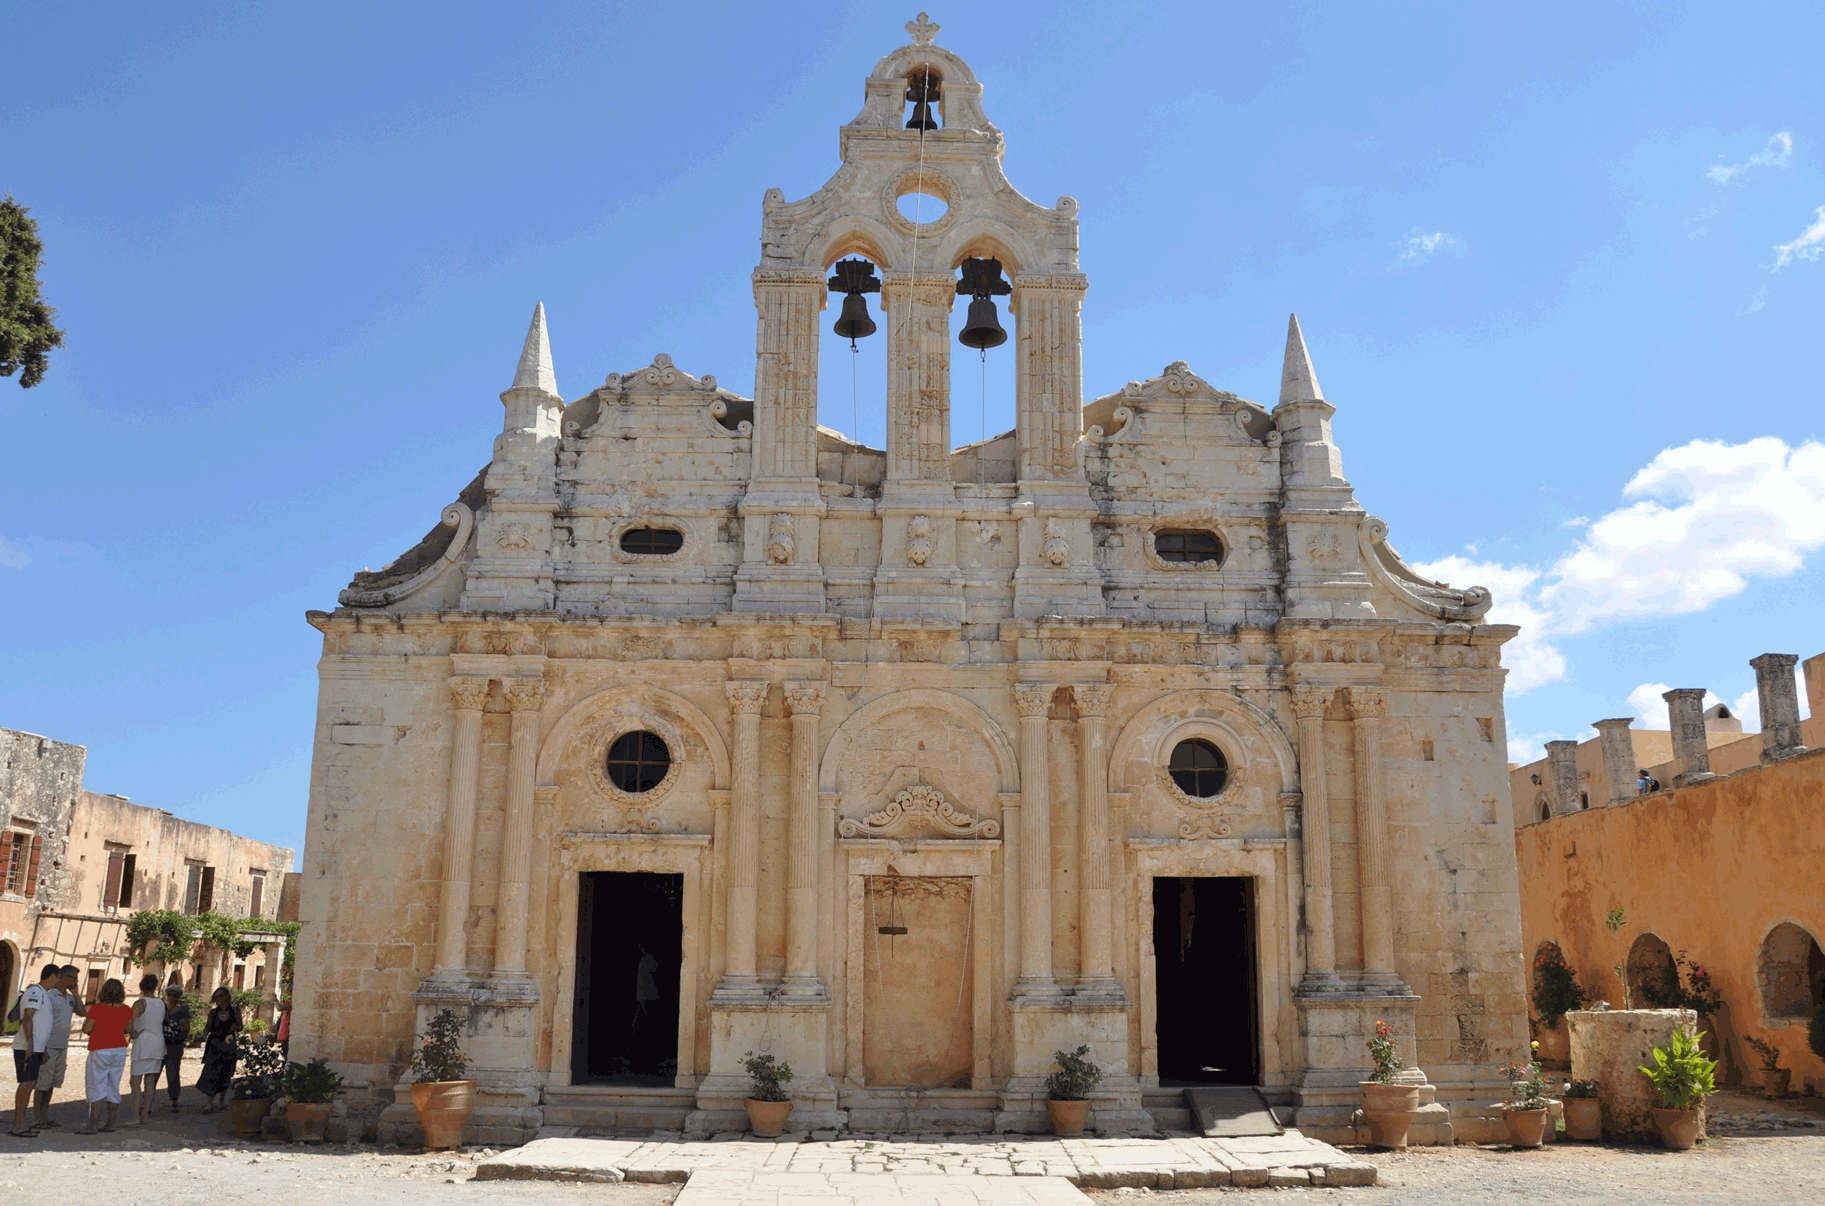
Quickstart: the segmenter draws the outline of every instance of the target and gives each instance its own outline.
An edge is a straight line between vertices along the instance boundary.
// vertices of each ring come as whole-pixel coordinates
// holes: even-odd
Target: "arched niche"
[[[1004,730],[985,710],[961,696],[931,688],[893,692],[869,703],[845,719],[828,742],[820,765],[819,792],[843,795],[845,809],[870,802],[864,793],[881,789],[886,783],[845,782],[846,766],[850,775],[859,773],[851,754],[860,754],[859,739],[865,734],[883,743],[880,755],[873,759],[875,773],[869,778],[884,778],[878,771],[896,758],[906,759],[900,765],[914,766],[920,758],[915,735],[912,747],[894,743],[893,733],[899,720],[914,734],[919,717],[898,714],[924,712],[939,720],[948,741],[958,734],[970,734],[983,750],[982,764],[991,774],[992,783],[974,785],[978,796],[1016,793],[1020,790],[1018,757]],[[972,786],[954,774],[940,786],[972,809],[992,810],[995,801],[969,797]],[[988,793],[980,793],[980,787],[991,787]]]
[[[1259,707],[1232,693],[1212,689],[1171,692],[1145,705],[1124,724],[1109,748],[1108,789],[1113,793],[1127,793],[1152,803],[1176,820],[1178,837],[1228,837],[1235,821],[1252,815],[1277,831],[1281,827],[1280,798],[1298,790],[1297,762],[1293,747],[1276,722]],[[1229,773],[1223,788],[1213,797],[1195,798],[1180,790],[1166,770],[1173,750],[1180,742],[1195,739],[1208,740],[1222,752]]]
[[[1794,921],[1782,921],[1770,927],[1764,936],[1757,953],[1755,975],[1763,1014],[1767,1019],[1808,1018],[1815,1006],[1825,999],[1825,951],[1807,929]]]
[[[1669,976],[1678,976],[1678,971],[1670,946],[1658,935],[1650,930],[1638,935],[1631,945],[1626,963],[1627,982],[1633,1000],[1646,1003],[1653,994],[1657,985],[1665,982]]]
[[[570,707],[547,728],[539,752],[535,779],[539,787],[557,787],[560,767],[584,753],[579,746],[599,744],[604,721],[612,720],[680,738],[686,747],[674,753],[674,759],[686,764],[694,757],[701,758],[708,769],[708,788],[727,791],[730,780],[730,764],[726,744],[712,720],[690,700],[664,689],[643,684],[617,687],[593,693]]]

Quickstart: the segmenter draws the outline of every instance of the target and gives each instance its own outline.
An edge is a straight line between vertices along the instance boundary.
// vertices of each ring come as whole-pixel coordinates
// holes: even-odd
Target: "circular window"
[[[609,749],[606,762],[607,775],[614,786],[630,794],[641,794],[651,791],[663,782],[671,766],[671,753],[664,740],[653,732],[641,731],[626,734],[616,739]]]
[[[1221,791],[1227,779],[1227,764],[1222,752],[1212,743],[1199,737],[1180,742],[1171,753],[1168,769],[1171,777],[1180,790],[1190,797],[1201,799],[1213,797]]]

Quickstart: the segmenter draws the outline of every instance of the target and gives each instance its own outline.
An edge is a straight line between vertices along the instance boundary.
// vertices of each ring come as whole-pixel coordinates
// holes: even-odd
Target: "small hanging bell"
[[[840,315],[832,327],[838,337],[854,340],[874,334],[878,327],[870,316],[864,295],[858,292],[847,294],[844,299]]]
[[[874,273],[874,265],[865,259],[851,258],[836,263],[827,284],[830,290],[844,292],[845,297],[840,314],[832,329],[840,337],[855,340],[872,334],[878,329],[868,312],[863,294],[880,291],[881,283]]]
[[[939,129],[939,124],[933,117],[930,104],[941,99],[940,81],[927,69],[910,77],[904,99],[914,104],[913,116],[906,122],[905,129],[928,131]]]
[[[999,322],[997,309],[994,302],[988,297],[980,297],[972,300],[969,304],[966,323],[959,335],[959,340],[964,346],[977,349],[985,349],[999,346],[1007,340],[1007,334]]]

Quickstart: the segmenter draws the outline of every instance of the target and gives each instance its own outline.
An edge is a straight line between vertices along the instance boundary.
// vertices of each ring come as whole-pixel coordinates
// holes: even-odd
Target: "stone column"
[[[504,680],[503,686],[512,713],[507,785],[507,800],[500,871],[500,897],[497,913],[497,931],[493,981],[526,980],[534,794],[543,690],[542,678],[516,677]]]
[[[1065,481],[1079,478],[1076,446],[1081,432],[1082,348],[1080,309],[1088,281],[1082,274],[1019,275],[1014,279],[1009,311],[1018,316],[1016,354],[1018,478],[1023,481]]]
[[[1601,752],[1606,794],[1605,805],[1611,805],[1631,799],[1636,793],[1636,775],[1639,768],[1635,766],[1632,739],[1630,735],[1631,717],[1600,719],[1593,724],[1600,734]]]
[[[1350,698],[1353,715],[1358,873],[1360,887],[1363,964],[1366,978],[1384,983],[1400,983],[1394,968],[1394,936],[1391,888],[1388,867],[1388,840],[1380,725],[1388,699],[1384,689],[1351,688]]]
[[[467,964],[467,922],[471,899],[475,819],[484,705],[489,685],[487,678],[457,676],[449,680],[455,717],[445,821],[437,953],[433,978],[460,977]]]
[[[785,695],[791,719],[791,757],[788,808],[787,929],[786,993],[789,998],[822,1000],[828,997],[817,975],[818,869],[829,833],[819,833],[817,763],[819,724],[826,691],[823,682],[788,682]]]
[[[1297,720],[1299,765],[1302,796],[1302,841],[1305,882],[1306,971],[1300,991],[1336,991],[1341,984],[1335,973],[1335,950],[1332,893],[1330,825],[1323,728],[1324,711],[1333,693],[1328,687],[1300,686],[1292,691],[1292,706]]]
[[[1700,781],[1711,777],[1703,709],[1704,688],[1686,688],[1667,691],[1662,696],[1668,705],[1675,765],[1674,784],[1682,784]]]
[[[1052,870],[1047,722],[1055,687],[1050,683],[1018,683],[1013,690],[1019,718],[1021,791],[1018,880],[1020,887],[1020,958],[1016,995],[1024,997],[1055,997],[1058,992],[1053,974],[1051,897]]]
[[[1578,811],[1578,773],[1576,763],[1577,742],[1569,740],[1546,741],[1545,748],[1548,758],[1549,801],[1553,815],[1558,815]]]
[[[1079,684],[1073,688],[1079,719],[1079,837],[1080,973],[1074,996],[1116,999],[1123,994],[1113,975],[1111,884],[1108,855],[1107,778],[1105,728],[1112,688],[1105,684]]]
[[[940,482],[950,484],[950,336],[948,316],[955,298],[955,281],[951,272],[921,272],[890,271],[883,273],[882,305],[888,319],[888,372],[887,477],[890,482]]]
[[[753,284],[758,317],[752,476],[756,480],[810,481],[816,478],[816,419],[820,315],[826,304],[827,286],[822,272],[755,270]]]
[[[734,749],[731,778],[726,957],[725,974],[714,995],[722,998],[760,995],[756,956],[760,821],[759,780],[760,715],[770,687],[766,682],[739,681],[724,684],[733,713]]]
[[[1798,655],[1767,653],[1751,660],[1750,664],[1756,673],[1763,748],[1761,759],[1764,763],[1776,761],[1804,751],[1806,747],[1802,743],[1795,668]]]

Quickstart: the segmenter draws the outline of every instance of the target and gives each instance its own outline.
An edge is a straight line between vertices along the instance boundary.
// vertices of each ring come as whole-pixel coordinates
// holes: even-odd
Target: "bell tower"
[[[1014,574],[1016,616],[1099,615],[1103,609],[1089,526],[1095,511],[1081,465],[1081,304],[1087,283],[1078,269],[1076,201],[1064,196],[1049,210],[1018,194],[1002,172],[1003,134],[982,113],[982,87],[965,61],[934,42],[940,28],[922,13],[906,27],[913,40],[879,61],[866,79],[864,109],[839,133],[840,169],[816,194],[790,203],[777,188],[763,198],[762,258],[753,275],[758,321],[753,473],[743,505],[744,558],[736,579],[735,610],[756,613],[824,611],[818,525],[825,512],[816,474],[818,330],[830,291],[831,266],[844,257],[864,258],[878,268],[887,347],[885,481],[874,513],[882,529],[872,608],[876,618],[960,623],[964,617],[963,575],[958,566],[957,525],[963,513],[952,478],[950,313],[961,292],[974,316],[995,297],[1005,295],[1015,320],[1019,565]],[[915,221],[902,214],[898,201],[912,192],[935,197],[947,207],[931,220]],[[972,348],[994,340],[972,324]]]

